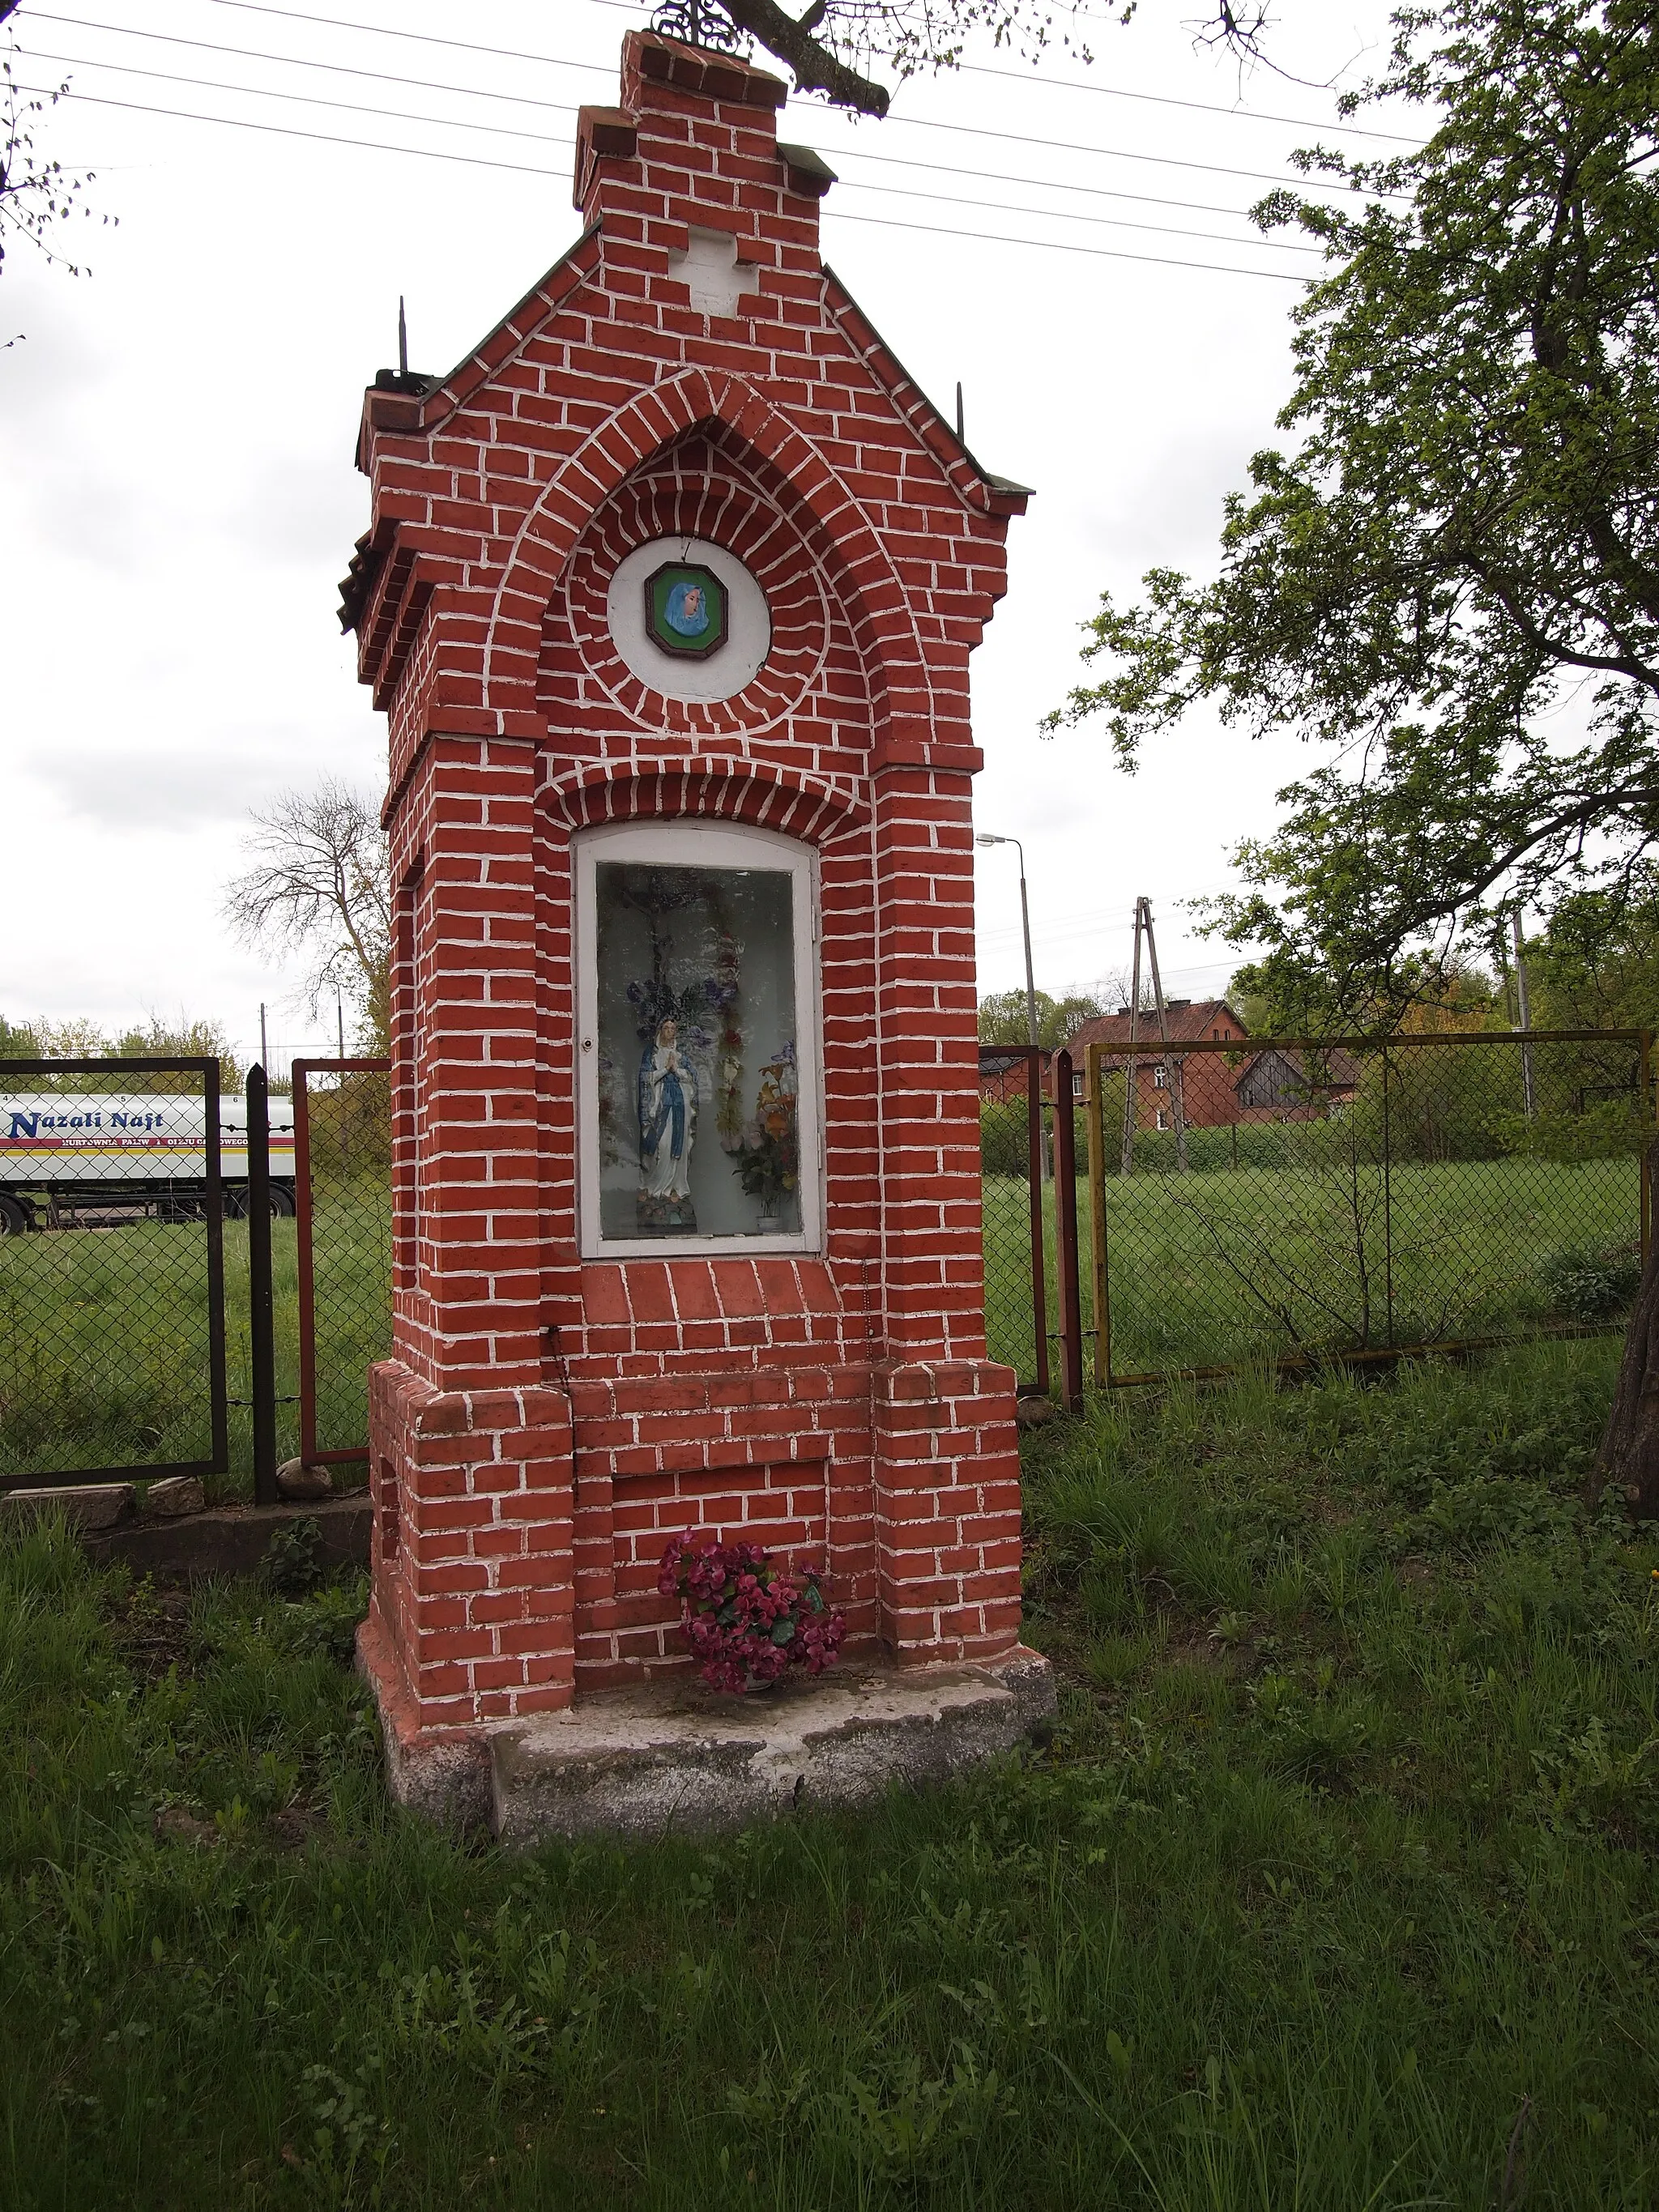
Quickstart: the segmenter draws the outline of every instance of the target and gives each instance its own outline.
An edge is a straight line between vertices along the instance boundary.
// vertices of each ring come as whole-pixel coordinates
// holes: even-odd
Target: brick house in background
[[[998,1048],[982,1045],[980,1049],[979,1077],[981,1100],[993,1102],[1023,1100],[1027,1095],[1028,1064],[1025,1048],[1006,1048],[1005,1058]],[[1045,1049],[1039,1052],[1040,1080],[1045,1096],[1050,1091],[1049,1071],[1054,1054]]]
[[[1159,1040],[1157,1012],[1143,1010],[1134,1035],[1138,1127],[1152,1130],[1174,1127],[1172,1060],[1181,1043],[1245,1042],[1249,1033],[1243,1022],[1225,1000],[1166,1000],[1167,1044]],[[1229,1054],[1209,1053],[1186,1058],[1181,1071],[1183,1113],[1187,1127],[1224,1127],[1243,1117],[1235,1086],[1242,1071]],[[1121,1074],[1128,1063],[1132,1023],[1128,1007],[1082,1024],[1066,1047],[1073,1059],[1073,1093],[1081,1097],[1087,1048],[1095,1043],[1104,1047],[1101,1065],[1104,1075]]]

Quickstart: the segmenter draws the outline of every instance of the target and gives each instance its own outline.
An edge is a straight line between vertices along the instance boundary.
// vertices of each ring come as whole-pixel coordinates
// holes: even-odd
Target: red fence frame
[[[385,1056],[295,1060],[291,1065],[292,1097],[294,1106],[299,1344],[299,1404],[300,1457],[303,1466],[364,1463],[370,1458],[368,1440],[360,1446],[318,1449],[315,1348],[315,1317],[308,1077],[313,1073],[390,1073],[392,1061]]]

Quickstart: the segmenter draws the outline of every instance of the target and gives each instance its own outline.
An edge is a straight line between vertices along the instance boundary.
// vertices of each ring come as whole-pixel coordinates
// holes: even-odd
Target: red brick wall
[[[985,1363],[981,1268],[968,659],[1004,586],[1004,532],[1021,498],[984,477],[818,261],[817,200],[775,151],[775,81],[646,34],[624,40],[621,112],[585,111],[577,162],[583,238],[441,389],[368,393],[358,451],[374,498],[357,621],[361,672],[390,717],[390,824],[399,901],[393,993],[396,1265],[394,1356],[375,1376],[374,1425],[380,1526],[375,1608],[408,1695],[427,1726],[537,1711],[642,1669],[685,1665],[654,1575],[662,1545],[683,1527],[760,1537],[786,1554],[823,1563],[857,1643],[917,1659],[995,1653],[1018,1640],[1018,1517],[1011,1374]],[[821,1255],[582,1262],[577,1244],[570,840],[591,823],[685,814],[757,823],[802,839],[819,854],[827,1230]],[[732,701],[697,706],[663,699],[628,673],[609,641],[605,587],[623,554],[666,533],[713,538],[745,561],[768,594],[775,644],[761,674]],[[760,281],[732,318],[704,316],[666,268],[692,226],[732,232]]]

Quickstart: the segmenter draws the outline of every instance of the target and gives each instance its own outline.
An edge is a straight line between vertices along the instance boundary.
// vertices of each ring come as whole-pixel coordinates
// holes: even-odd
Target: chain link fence
[[[0,1486],[223,1473],[228,1463],[222,1196],[229,1210],[246,1182],[245,1130],[233,1099],[220,1100],[218,1064],[210,1059],[0,1060]]]
[[[1621,1327],[1639,1281],[1650,1223],[1647,1148],[1654,1130],[1650,1038],[1640,1031],[1563,1031],[1187,1044],[1088,1053],[1079,1121],[1088,1151],[1087,1248],[1097,1382],[1118,1386],[1263,1362],[1292,1366],[1334,1357],[1363,1359]]]
[[[1044,1055],[1027,1047],[981,1048],[979,1054],[982,1184],[982,1230],[987,1334],[989,1358],[1015,1369],[1021,1387],[1047,1392],[1050,1381],[1049,1316],[1055,1311],[1054,1219],[1042,1079]]]
[[[308,1466],[368,1461],[368,1369],[391,1352],[392,1264],[390,1063],[382,1058],[342,1060],[293,1063],[298,1197],[297,1306],[299,1346],[299,1455]]]

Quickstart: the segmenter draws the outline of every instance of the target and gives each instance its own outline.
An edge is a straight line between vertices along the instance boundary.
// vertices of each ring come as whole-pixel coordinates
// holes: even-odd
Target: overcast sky
[[[571,240],[570,141],[576,104],[613,100],[619,39],[650,11],[620,1],[312,1],[305,12],[232,0],[64,0],[13,19],[23,83],[73,87],[40,133],[51,154],[99,173],[87,196],[120,226],[68,234],[94,273],[76,282],[16,243],[1,276],[0,404],[4,860],[0,866],[0,1013],[127,1022],[149,1012],[216,1017],[246,1048],[269,1002],[273,1060],[333,1035],[296,1000],[293,971],[230,940],[218,915],[250,807],[331,770],[379,792],[386,744],[335,619],[336,589],[368,505],[350,459],[362,385],[394,356],[398,296],[407,295],[412,365],[438,371],[461,359]],[[1261,241],[1242,214],[1334,114],[1334,91],[1381,61],[1386,9],[1361,0],[1282,0],[1273,47],[1294,79],[1252,75],[1194,44],[1191,0],[1146,0],[1131,26],[1091,18],[1097,58],[1030,70],[988,49],[972,74],[905,87],[882,125],[792,100],[781,133],[823,149],[844,178],[825,203],[824,252],[910,370],[948,412],[962,380],[969,441],[985,465],[1036,488],[1028,517],[1012,525],[1011,587],[975,663],[979,825],[1025,840],[1039,983],[1054,990],[1125,966],[1134,897],[1152,897],[1170,990],[1196,996],[1227,974],[1227,953],[1195,936],[1182,902],[1225,885],[1233,842],[1268,827],[1297,747],[1264,748],[1198,718],[1126,778],[1091,731],[1041,741],[1036,723],[1079,676],[1079,629],[1103,586],[1123,594],[1152,563],[1212,568],[1221,501],[1272,429],[1289,383],[1289,273],[1317,264]],[[1022,978],[1014,859],[981,854],[981,988]],[[465,160],[324,143],[352,137]]]

